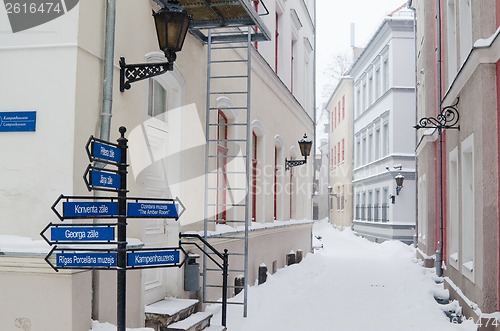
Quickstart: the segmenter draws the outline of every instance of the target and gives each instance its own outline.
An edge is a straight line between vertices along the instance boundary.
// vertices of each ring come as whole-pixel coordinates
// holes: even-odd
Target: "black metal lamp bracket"
[[[167,72],[173,70],[173,62],[154,63],[132,64],[126,64],[124,57],[121,57],[119,62],[120,66],[120,91],[123,92],[131,88],[131,83],[139,81],[163,74]]]
[[[459,113],[456,107],[459,101],[458,97],[455,104],[445,107],[437,117],[425,117],[420,119],[418,124],[414,126],[415,129],[432,128],[441,130],[446,129],[455,129],[460,130],[460,125],[457,125],[459,120]]]
[[[299,166],[305,164],[306,164],[306,159],[302,160],[287,160],[287,158],[285,158],[285,170],[289,170],[292,167]]]

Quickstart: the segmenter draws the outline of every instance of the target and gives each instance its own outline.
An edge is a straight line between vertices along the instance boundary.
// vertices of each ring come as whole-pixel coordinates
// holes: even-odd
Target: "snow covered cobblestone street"
[[[337,231],[326,220],[315,222],[314,236],[320,237],[324,248],[309,255],[299,264],[287,267],[268,277],[265,284],[251,287],[248,294],[249,299],[248,318],[242,318],[242,306],[228,305],[228,331],[274,331],[279,330],[296,331],[371,330],[389,331],[476,330],[476,326],[469,320],[460,325],[450,323],[433,296],[434,290],[442,288],[433,281],[434,270],[424,269],[415,258],[415,249],[396,241],[377,244],[355,236],[350,230]],[[207,309],[215,313],[213,321],[220,321],[220,306],[212,306]]]
[[[349,230],[339,231],[335,229],[325,220],[315,222],[313,235],[322,239],[315,239],[315,245],[324,246],[313,254],[308,254],[301,263],[286,267],[267,277],[267,282],[259,286],[250,286],[248,296],[248,318],[243,318],[242,307],[238,305],[228,305],[227,331],[425,331],[469,331],[476,330],[476,326],[471,320],[460,324],[451,324],[432,294],[445,291],[440,284],[434,282],[434,270],[423,268],[415,258],[415,249],[400,242],[394,241],[377,244],[356,236]],[[214,314],[213,323],[218,325],[221,320],[221,305],[211,305],[205,310]],[[111,324],[94,322],[92,331],[104,331],[117,330]],[[143,328],[129,330],[140,331],[153,329]]]

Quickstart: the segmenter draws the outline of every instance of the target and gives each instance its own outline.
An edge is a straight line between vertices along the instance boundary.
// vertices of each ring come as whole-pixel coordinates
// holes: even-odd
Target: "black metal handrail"
[[[195,233],[179,233],[179,238],[192,238],[200,240],[207,247],[216,255],[222,260],[222,265],[214,259],[214,257],[210,254],[202,247],[198,243],[194,242],[185,242],[179,241],[179,246],[182,247],[182,245],[194,245],[216,264],[222,271],[223,275],[222,294],[222,320],[221,322],[222,326],[226,327],[227,313],[227,304],[228,276],[228,250],[224,248],[224,253],[221,253],[214,247],[204,238],[200,235]]]

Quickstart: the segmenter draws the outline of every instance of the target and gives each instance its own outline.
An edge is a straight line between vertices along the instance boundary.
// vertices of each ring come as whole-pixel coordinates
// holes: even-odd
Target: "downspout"
[[[114,54],[115,26],[116,8],[116,0],[107,0],[106,11],[104,58],[103,91],[103,101],[101,117],[100,138],[101,139],[109,142],[112,111],[113,79],[114,62],[113,64]],[[99,273],[95,269],[92,273],[92,315],[94,319],[98,319],[99,311]],[[94,194],[98,192],[95,190]]]
[[[418,81],[417,52],[417,25],[416,9],[412,5],[413,0],[408,0],[407,7],[408,9],[412,10],[413,14],[414,32],[414,53],[415,79],[414,83],[415,85],[414,89],[415,97],[415,123],[418,123],[418,100],[417,85]],[[415,149],[415,182],[416,180],[415,190],[416,194],[415,195],[415,232],[413,242],[414,246],[418,248],[418,177],[418,159],[417,154]],[[417,130],[415,130],[415,148],[417,147],[418,137]]]
[[[103,90],[103,104],[101,116],[100,139],[107,141],[109,142],[112,111],[113,91],[113,81],[114,59],[115,26],[116,6],[116,0],[107,0],[106,15],[106,24],[104,58],[104,67]]]
[[[442,129],[438,128],[439,140],[438,158],[439,192],[439,228],[438,237],[439,235],[438,245],[436,253],[436,263],[435,267],[437,276],[442,276],[443,246],[443,241],[444,237],[443,230],[444,225],[443,198],[443,159],[442,155],[443,151],[443,144]],[[437,31],[437,95],[437,101],[438,107],[437,114],[439,114],[442,106],[442,77],[441,34],[441,0],[436,1]]]

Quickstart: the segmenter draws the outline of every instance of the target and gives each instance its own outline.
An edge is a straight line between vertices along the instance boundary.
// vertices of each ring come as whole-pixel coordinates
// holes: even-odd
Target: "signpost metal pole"
[[[127,256],[126,248],[127,244],[126,239],[126,229],[127,221],[126,217],[127,213],[127,146],[127,140],[124,135],[127,129],[123,126],[119,128],[121,136],[117,141],[121,152],[121,161],[118,166],[118,168],[120,179],[120,187],[118,191],[118,215],[117,237],[118,241],[117,248],[117,331],[126,331],[126,278]]]

